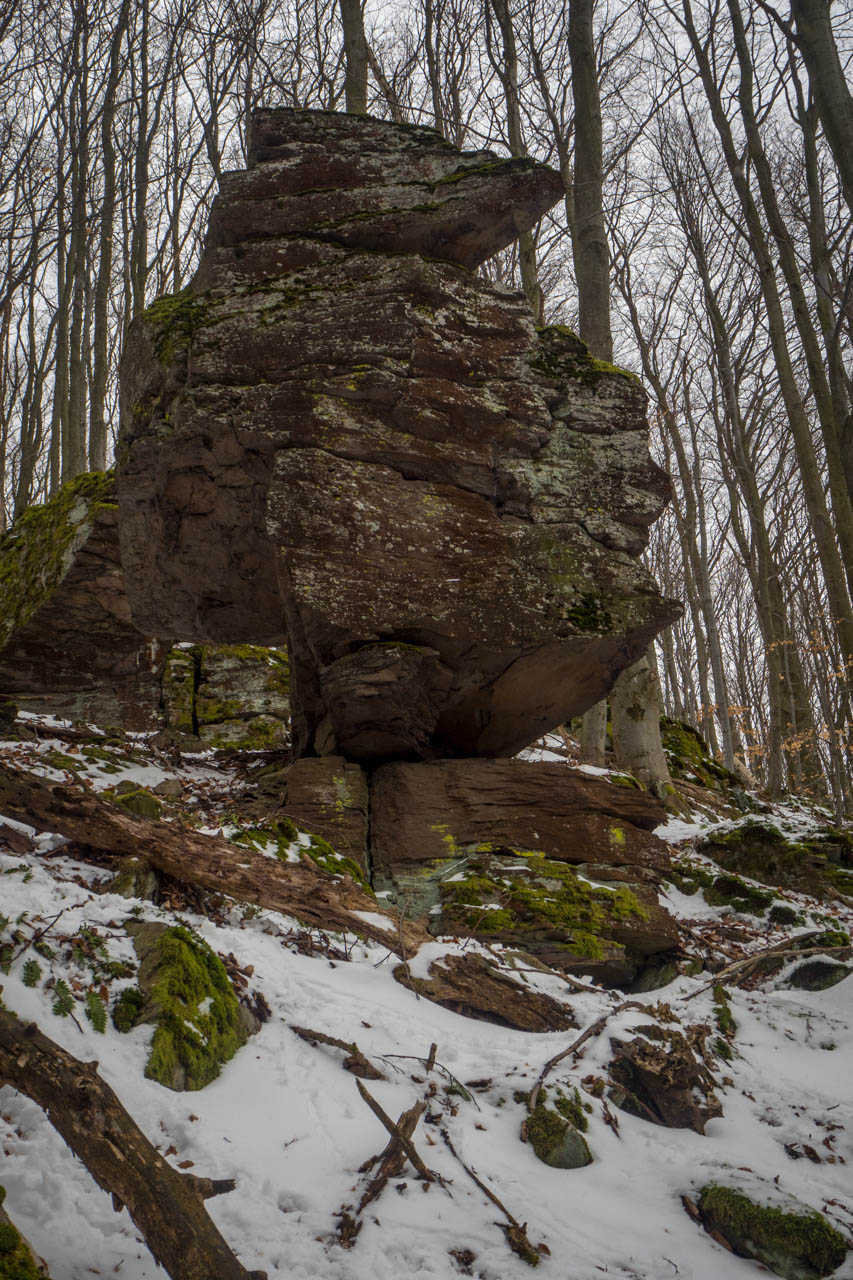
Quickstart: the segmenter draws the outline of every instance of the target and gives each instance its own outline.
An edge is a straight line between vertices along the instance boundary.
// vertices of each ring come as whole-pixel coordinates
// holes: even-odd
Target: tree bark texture
[[[811,89],[817,105],[826,138],[838,167],[848,208],[853,214],[853,97],[848,86],[832,31],[829,0],[791,0],[791,9],[796,29],[796,39],[807,68]]]
[[[175,1171],[154,1148],[97,1072],[97,1063],[83,1063],[40,1032],[0,1006],[0,1083],[7,1083],[37,1103],[70,1148],[86,1166],[100,1187],[126,1206],[155,1260],[175,1280],[250,1280],[253,1275],[240,1264],[205,1211],[204,1199],[234,1188],[231,1182],[219,1183]]]

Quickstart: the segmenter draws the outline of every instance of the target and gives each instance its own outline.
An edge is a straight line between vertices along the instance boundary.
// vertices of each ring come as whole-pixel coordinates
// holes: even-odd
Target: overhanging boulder
[[[669,494],[668,481],[648,456],[644,392],[635,377],[592,358],[573,334],[558,326],[537,332],[525,300],[468,270],[532,225],[560,194],[558,175],[540,165],[457,151],[429,130],[319,112],[280,110],[255,115],[249,171],[224,177],[198,275],[185,293],[158,301],[131,326],[123,367],[119,493],[123,555],[137,623],[145,631],[204,642],[289,644],[295,755],[342,755],[369,765],[387,759],[510,754],[599,699],[680,607],[662,597],[637,557]]]

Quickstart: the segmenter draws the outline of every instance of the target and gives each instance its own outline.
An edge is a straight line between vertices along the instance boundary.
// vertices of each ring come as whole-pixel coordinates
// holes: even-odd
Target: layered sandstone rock
[[[289,671],[287,656],[283,650],[245,644],[234,646],[176,646],[170,651],[163,676],[162,701],[166,727],[182,737],[194,736],[199,740],[199,749],[288,750],[290,742]]]
[[[136,622],[145,631],[203,642],[289,644],[295,754],[337,755],[372,765],[383,760],[509,754],[598,699],[678,609],[662,597],[636,557],[668,494],[667,480],[647,455],[643,389],[633,376],[594,360],[567,329],[536,330],[524,298],[489,283],[470,270],[531,226],[560,195],[558,175],[535,163],[456,151],[429,130],[319,112],[280,110],[255,114],[249,171],[224,176],[198,276],[186,293],[158,301],[131,329],[123,369],[119,492],[123,554]]]
[[[678,924],[658,903],[656,888],[669,863],[668,847],[652,833],[666,815],[653,796],[574,771],[561,764],[477,759],[385,764],[372,774],[370,794],[370,853],[376,890],[386,890],[413,915],[427,915],[432,932],[475,937],[518,949],[555,968],[627,986],[661,956],[678,946]]]
[[[131,730],[152,729],[159,723],[160,681],[168,645],[142,635],[132,622],[119,555],[116,506],[112,476],[104,473],[87,473],[66,484],[47,505],[30,507],[0,542],[0,692],[25,710],[40,711]]]

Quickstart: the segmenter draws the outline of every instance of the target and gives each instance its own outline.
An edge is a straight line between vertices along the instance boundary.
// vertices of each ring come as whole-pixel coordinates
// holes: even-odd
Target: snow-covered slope
[[[727,1252],[689,1218],[680,1201],[708,1182],[743,1180],[755,1195],[785,1193],[816,1209],[849,1237],[853,1223],[852,979],[818,993],[788,989],[783,974],[728,994],[737,1028],[732,1059],[714,1065],[724,1116],[709,1121],[705,1134],[664,1128],[604,1105],[583,1083],[605,1075],[612,1043],[649,1018],[642,1008],[624,1009],[553,1071],[548,1084],[578,1089],[587,1109],[592,1165],[571,1171],[548,1168],[520,1138],[527,1094],[545,1063],[626,998],[620,991],[569,991],[558,976],[530,971],[519,979],[570,1003],[578,1028],[564,1033],[528,1034],[465,1018],[417,997],[393,980],[388,953],[351,938],[312,936],[290,918],[233,903],[210,919],[177,900],[177,911],[99,891],[109,871],[69,857],[54,837],[39,837],[37,852],[16,855],[0,842],[0,911],[8,920],[4,940],[17,936],[1,996],[6,1005],[83,1060],[97,1059],[100,1071],[153,1143],[176,1165],[213,1178],[236,1178],[236,1191],[208,1201],[208,1211],[245,1266],[292,1280],[395,1280],[408,1275],[444,1280],[463,1274],[506,1280],[529,1276],[530,1267],[510,1250],[502,1226],[507,1220],[463,1166],[475,1172],[541,1248],[538,1274],[558,1280],[593,1280],[597,1276],[704,1280],[756,1276],[762,1268]],[[143,1077],[150,1028],[97,1033],[77,1004],[73,1018],[52,1013],[55,980],[63,978],[81,994],[91,979],[85,956],[71,942],[84,928],[102,941],[101,958],[135,960],[122,923],[132,917],[189,924],[221,955],[233,955],[272,1016],[204,1091],[176,1094]],[[7,1209],[59,1280],[114,1275],[130,1280],[161,1275],[124,1210],[118,1214],[36,1105],[8,1088],[0,1089],[0,1138]],[[358,1167],[385,1146],[388,1136],[361,1098],[339,1050],[298,1037],[294,1024],[353,1042],[387,1077],[367,1086],[393,1118],[425,1096],[428,1108],[413,1138],[422,1158],[443,1180],[426,1185],[409,1165],[367,1209],[362,1230],[349,1250],[337,1243],[338,1211],[357,1202],[368,1177]],[[197,800],[209,826],[234,794],[234,778],[210,759],[176,769],[146,755],[141,739],[114,773],[79,759],[79,772],[100,788],[126,779],[152,785],[175,776],[185,785],[183,804]],[[786,935],[672,889],[667,905],[719,961],[758,950]],[[679,977],[665,988],[630,998],[664,1016],[715,1027],[711,973]],[[78,760],[67,739],[0,744],[3,754],[29,767],[51,751]],[[827,906],[790,896],[805,920],[788,934],[827,925]],[[62,778],[63,762],[54,754],[38,766],[47,776]],[[34,986],[24,984],[24,964],[35,957],[41,970]],[[829,915],[849,932],[853,913],[841,907]],[[42,939],[55,954],[36,954],[30,943],[47,926]],[[132,979],[119,977],[108,983],[112,997]],[[853,1253],[835,1276],[853,1278]],[[666,831],[668,839],[696,832],[687,825]],[[432,1043],[437,1046],[433,1070],[426,1065]]]

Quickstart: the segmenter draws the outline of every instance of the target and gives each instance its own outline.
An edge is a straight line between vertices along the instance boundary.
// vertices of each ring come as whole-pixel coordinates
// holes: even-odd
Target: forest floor
[[[713,973],[706,969],[630,999],[642,1005],[616,1012],[626,995],[609,989],[569,990],[558,975],[529,971],[517,979],[570,1005],[578,1026],[564,1033],[530,1034],[464,1017],[417,996],[392,979],[393,956],[377,944],[309,929],[278,913],[227,901],[212,904],[176,885],[156,904],[104,892],[111,870],[76,858],[59,836],[37,835],[31,852],[13,852],[7,836],[24,828],[10,820],[0,842],[0,908],[8,944],[1,996],[5,1005],[82,1060],[97,1060],[101,1074],[151,1141],[175,1166],[209,1178],[236,1178],[236,1190],[208,1201],[208,1212],[245,1267],[292,1280],[397,1280],[401,1278],[519,1280],[531,1267],[511,1250],[504,1231],[508,1218],[482,1188],[483,1183],[525,1229],[540,1258],[539,1275],[557,1280],[591,1280],[600,1275],[648,1280],[747,1280],[764,1268],[731,1254],[691,1219],[681,1202],[710,1182],[745,1186],[757,1200],[789,1196],[820,1212],[849,1239],[853,1233],[853,980],[820,991],[798,990],[788,983],[803,960],[790,956],[774,975],[733,974],[726,989],[734,1022],[730,1056],[710,1063],[724,1114],[709,1121],[704,1134],[662,1127],[607,1105],[595,1092],[618,1042],[651,1016],[674,1026],[704,1023],[717,1034]],[[262,995],[272,1016],[203,1091],[176,1093],[143,1076],[152,1028],[97,1031],[85,1016],[84,995],[99,964],[111,1003],[133,977],[107,977],[105,961],[136,963],[124,923],[131,918],[186,924],[228,960],[240,986]],[[8,1087],[0,1089],[0,1175],[9,1214],[59,1280],[105,1276],[147,1280],[161,1274],[125,1210],[118,1212],[33,1102]],[[210,756],[170,762],[132,736],[89,763],[63,722],[27,717],[38,738],[0,741],[0,758],[58,781],[82,777],[99,791],[126,781],[152,788],[168,779],[180,783],[180,805],[198,812],[202,831],[227,830],[239,811],[243,778],[233,765]],[[853,930],[853,907],[780,891],[778,899],[798,912],[798,922],[781,928],[671,887],[662,901],[684,926],[687,949],[717,969],[812,931]],[[349,1249],[339,1241],[340,1210],[357,1202],[367,1182],[361,1165],[385,1146],[388,1136],[361,1096],[338,1048],[297,1036],[294,1025],[352,1042],[386,1078],[368,1082],[369,1090],[393,1118],[423,1098],[427,1106],[413,1140],[423,1162],[441,1178],[423,1182],[408,1163],[363,1213],[363,1226]],[[545,1063],[608,1013],[598,1033],[556,1067],[547,1083],[582,1101],[593,1164],[571,1171],[546,1167],[520,1138],[528,1094]],[[681,858],[710,830],[733,822],[710,806],[659,831]],[[806,806],[791,802],[762,815],[794,835],[808,831],[818,819]],[[70,1017],[53,1012],[60,980],[75,998]],[[835,1276],[853,1279],[853,1252]]]

